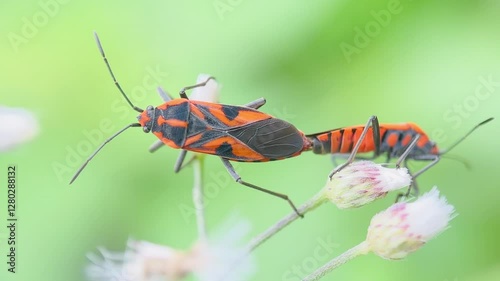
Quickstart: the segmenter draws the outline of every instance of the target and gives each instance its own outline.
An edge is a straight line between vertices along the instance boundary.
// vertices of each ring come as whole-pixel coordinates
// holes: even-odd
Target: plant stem
[[[272,226],[262,233],[256,237],[250,242],[247,250],[247,254],[251,253],[254,250],[263,243],[294,221],[299,217],[296,212],[293,212],[288,215],[284,217]],[[323,194],[323,190],[315,195],[305,203],[298,208],[299,213],[303,215],[321,205],[325,200]]]
[[[203,191],[203,157],[194,156],[193,163],[192,162],[194,174],[193,195],[193,199],[196,216],[199,239],[204,241],[207,237],[206,232],[206,227],[204,210]]]
[[[320,279],[333,270],[349,261],[358,256],[368,253],[370,249],[368,244],[365,240],[363,242],[352,248],[348,250],[339,256],[333,259],[302,280],[303,281],[315,281]]]

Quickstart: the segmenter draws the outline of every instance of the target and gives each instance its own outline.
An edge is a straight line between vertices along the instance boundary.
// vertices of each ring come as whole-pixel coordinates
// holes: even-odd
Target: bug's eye
[[[150,106],[147,106],[146,110],[148,111],[152,111],[153,110],[153,106],[152,105],[148,105]]]
[[[143,130],[145,133],[149,133],[150,132],[150,128],[147,126],[145,126],[144,125]]]

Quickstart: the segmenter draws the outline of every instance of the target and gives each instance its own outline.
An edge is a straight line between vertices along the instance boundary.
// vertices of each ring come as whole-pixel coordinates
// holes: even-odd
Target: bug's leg
[[[414,174],[412,175],[413,179],[414,179],[419,176],[433,166],[439,162],[440,158],[440,156],[439,155],[435,155],[429,154],[431,155],[422,155],[414,158],[414,160],[427,161],[431,161],[429,164]]]
[[[188,99],[188,98],[185,92],[188,90],[193,89],[198,87],[202,87],[206,85],[211,79],[215,80],[215,77],[209,76],[206,81],[201,83],[200,83],[190,86],[185,87],[180,90],[179,94],[181,98]]]
[[[418,184],[414,175],[408,167],[408,165],[407,164],[410,159],[407,158],[405,161],[405,166],[408,170],[410,174],[411,176],[412,174],[412,187],[413,193],[415,197],[418,197],[420,192],[418,191],[420,190],[418,186]],[[409,191],[406,195],[405,193],[405,197],[408,197],[409,193]],[[414,160],[416,159],[411,159]]]
[[[406,160],[408,156],[411,151],[416,145],[421,136],[420,134],[417,134],[412,140],[410,144],[407,147],[404,152],[398,159],[395,164],[398,169],[400,167],[402,162]]]
[[[248,107],[254,109],[258,109],[264,105],[265,105],[266,101],[264,98],[260,98],[256,100],[249,103],[243,106]]]
[[[400,201],[404,198],[408,198],[408,197],[413,190],[413,196],[418,197],[419,195],[419,188],[415,178],[412,177],[412,181],[406,192],[402,193],[398,193],[396,197],[395,203],[401,202]],[[403,162],[405,162],[404,167],[406,167],[411,176],[411,174],[412,174],[410,169],[406,166],[408,165],[406,164],[408,159],[407,159]]]
[[[168,92],[164,91],[162,87],[158,87],[157,90],[157,91],[159,95],[165,103],[166,102],[173,100],[173,98]]]
[[[370,126],[373,127],[373,135],[375,146],[375,150],[376,152],[380,151],[380,133],[378,119],[376,116],[371,116],[368,121],[363,130],[357,142],[350,155],[344,164],[341,165],[336,168],[329,174],[330,180],[333,176],[333,175],[341,170],[347,166],[355,160],[357,152],[365,137],[367,133]]]
[[[148,150],[152,153],[156,151],[160,148],[164,146],[164,143],[160,140],[155,141],[151,146],[150,146]]]
[[[332,164],[333,162],[334,166],[338,166],[337,160],[344,160],[349,158],[350,154],[351,153],[336,153],[331,156]],[[357,157],[356,158],[357,160]]]
[[[185,157],[187,153],[187,151],[186,150],[182,150],[179,155],[174,166],[174,172],[177,173],[180,171],[183,166],[182,164],[183,164]],[[191,162],[190,160],[189,162]],[[187,162],[186,164],[188,164]]]
[[[407,147],[404,152],[398,159],[396,163],[396,167],[399,168],[401,167],[401,163],[404,162],[404,167],[407,167],[407,163],[408,157],[411,151],[416,145],[421,136],[422,135],[418,134],[412,139],[412,141]],[[413,190],[415,194],[418,198],[418,187],[415,181],[415,179],[412,175],[412,181],[407,190],[405,193],[399,193],[396,198],[396,202],[398,202],[403,198],[407,198],[410,194],[412,190]],[[411,172],[408,170],[410,173],[411,176]]]
[[[280,198],[287,201],[298,216],[303,217],[303,215],[299,213],[297,209],[293,203],[289,198],[287,195],[279,193],[266,189],[260,187],[247,182],[243,181],[232,165],[227,159],[221,158],[222,161],[227,170],[234,180],[240,184],[266,193]]]
[[[437,155],[420,155],[422,156],[414,157],[413,160],[422,161],[431,161],[430,163],[419,171],[413,174],[409,173],[412,175],[412,183],[409,187],[406,193],[401,193],[397,195],[396,202],[398,202],[401,198],[405,198],[409,196],[412,190],[415,196],[418,197],[419,193],[419,189],[416,180],[416,178],[420,175],[439,162],[441,156]],[[406,160],[408,160],[407,158],[405,161],[405,167],[406,165]]]

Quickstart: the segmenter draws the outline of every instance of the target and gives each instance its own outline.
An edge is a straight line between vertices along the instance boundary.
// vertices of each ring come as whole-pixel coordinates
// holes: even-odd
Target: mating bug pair
[[[374,158],[385,152],[389,158],[399,157],[398,165],[407,159],[432,161],[427,166],[413,176],[416,177],[436,163],[444,152],[439,152],[437,147],[417,125],[410,123],[398,125],[390,124],[379,124],[376,117],[372,116],[366,125],[337,129],[316,134],[306,135],[289,123],[257,110],[266,103],[262,98],[243,106],[226,105],[199,101],[189,100],[185,91],[198,87],[204,87],[212,77],[201,83],[183,88],[178,99],[170,99],[163,93],[165,102],[157,107],[149,106],[144,110],[132,104],[116,79],[103,50],[97,34],[95,34],[96,42],[107,67],[115,84],[130,106],[139,113],[138,122],[127,125],[104,142],[86,161],[75,174],[70,183],[76,179],[89,162],[108,142],[127,129],[133,127],[142,127],[145,133],[152,132],[163,143],[173,148],[182,149],[181,155],[175,165],[174,171],[179,171],[185,158],[186,151],[190,151],[219,156],[226,169],[236,182],[246,186],[286,200],[297,214],[297,209],[287,195],[275,192],[244,181],[235,170],[230,161],[251,162],[263,162],[284,159],[300,155],[303,151],[312,151],[317,154],[350,154],[346,162],[331,172],[330,177],[355,159],[358,152],[374,152]],[[455,144],[461,141],[476,128],[492,119],[491,118],[479,124]]]

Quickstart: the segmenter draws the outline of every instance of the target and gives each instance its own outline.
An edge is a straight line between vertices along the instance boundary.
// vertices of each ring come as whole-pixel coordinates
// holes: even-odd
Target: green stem
[[[206,227],[204,210],[203,191],[203,182],[202,178],[203,174],[203,157],[196,156],[193,160],[194,181],[193,188],[193,200],[195,209],[199,239],[202,240],[206,240],[207,235],[206,234]]]
[[[249,244],[247,251],[247,254],[251,253],[255,249],[284,228],[294,221],[299,217],[296,212],[293,212],[288,215],[284,217],[272,226],[262,233],[254,238]],[[323,189],[322,190],[298,208],[299,213],[303,215],[321,205],[325,200]]]
[[[353,259],[358,256],[363,255],[369,252],[369,246],[367,242],[363,240],[363,242],[352,248],[348,250],[339,256],[333,259],[302,280],[303,281],[315,281],[320,279],[333,270]]]

